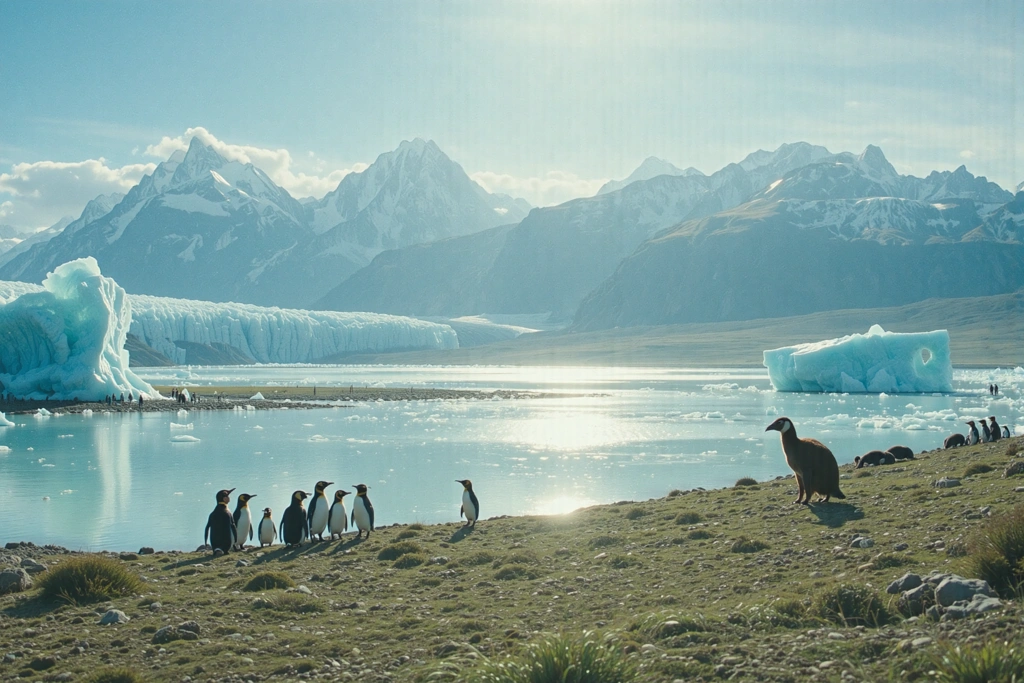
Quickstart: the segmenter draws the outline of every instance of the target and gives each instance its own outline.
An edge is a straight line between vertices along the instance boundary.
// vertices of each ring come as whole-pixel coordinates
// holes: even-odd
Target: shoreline
[[[453,400],[512,400],[546,398],[561,398],[578,394],[556,393],[519,390],[497,390],[491,391],[423,388],[323,387],[290,387],[247,386],[243,387],[210,387],[208,392],[193,392],[197,387],[186,387],[200,398],[196,403],[180,403],[170,398],[145,400],[141,406],[136,402],[113,403],[109,405],[102,401],[67,401],[11,399],[0,401],[0,411],[8,415],[23,415],[36,413],[41,408],[56,414],[80,414],[87,410],[120,414],[215,410],[230,410],[251,406],[257,410],[286,409],[311,409],[327,407],[339,407],[338,402]],[[164,397],[169,397],[172,386],[153,385]],[[258,393],[262,394],[264,399],[252,399]]]

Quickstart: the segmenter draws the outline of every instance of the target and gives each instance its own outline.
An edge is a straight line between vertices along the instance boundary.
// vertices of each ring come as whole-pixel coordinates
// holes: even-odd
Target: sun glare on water
[[[594,500],[568,495],[564,495],[544,499],[538,502],[534,510],[534,514],[545,515],[561,515],[566,514],[578,509],[596,504]]]

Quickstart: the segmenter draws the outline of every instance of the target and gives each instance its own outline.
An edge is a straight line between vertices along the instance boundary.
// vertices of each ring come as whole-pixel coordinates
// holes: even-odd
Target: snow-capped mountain
[[[618,190],[634,182],[651,179],[660,175],[680,176],[705,175],[697,169],[692,167],[680,169],[666,160],[651,156],[646,159],[626,178],[622,180],[611,180],[603,185],[596,194],[604,194]]]
[[[383,155],[363,173],[349,175],[324,200],[299,202],[252,164],[229,160],[194,137],[187,152],[176,152],[122,197],[96,198],[77,220],[44,244],[36,244],[0,267],[0,278],[37,281],[59,264],[83,256],[95,256],[104,270],[131,292],[217,301],[228,300],[303,308],[359,268],[387,246],[404,246],[421,241],[462,234],[521,219],[529,209],[523,201],[487,194],[432,143],[419,140],[404,143],[394,152]]]
[[[35,245],[44,243],[61,233],[68,227],[75,226],[72,231],[108,213],[119,202],[125,197],[120,193],[112,193],[107,195],[101,195],[88,202],[79,218],[65,217],[49,228],[27,235],[22,235],[23,239],[6,253],[0,254],[0,267],[2,267],[30,249]]]
[[[0,257],[4,254],[17,246],[22,242],[25,235],[23,233],[12,226],[0,224]]]

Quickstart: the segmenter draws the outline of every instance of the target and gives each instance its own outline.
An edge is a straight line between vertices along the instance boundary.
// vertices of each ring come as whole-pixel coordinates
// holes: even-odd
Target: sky
[[[710,173],[753,152],[801,140],[839,151],[860,152],[868,143],[880,146],[898,172],[921,176],[963,165],[1011,190],[1024,180],[1024,4],[1018,0],[954,2],[737,2],[603,2],[592,0],[377,2],[40,2],[0,1],[0,222],[26,231],[51,225],[100,194],[126,190],[195,134],[236,158],[251,160],[295,196],[324,196],[347,173],[360,170],[407,138],[431,139],[487,189],[523,197],[538,206],[593,194],[607,180],[624,178],[649,155]]]

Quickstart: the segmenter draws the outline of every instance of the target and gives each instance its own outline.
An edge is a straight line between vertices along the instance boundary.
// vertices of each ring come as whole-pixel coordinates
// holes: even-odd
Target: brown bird
[[[963,434],[955,433],[946,438],[944,441],[944,449],[953,448],[966,445],[967,441]]]
[[[822,443],[813,439],[800,439],[791,420],[786,417],[781,417],[767,427],[765,431],[775,430],[780,432],[781,441],[787,464],[795,473],[798,485],[798,496],[794,503],[810,504],[813,493],[822,497],[822,502],[828,502],[832,495],[844,500],[846,496],[840,491],[838,465],[832,452]]]

